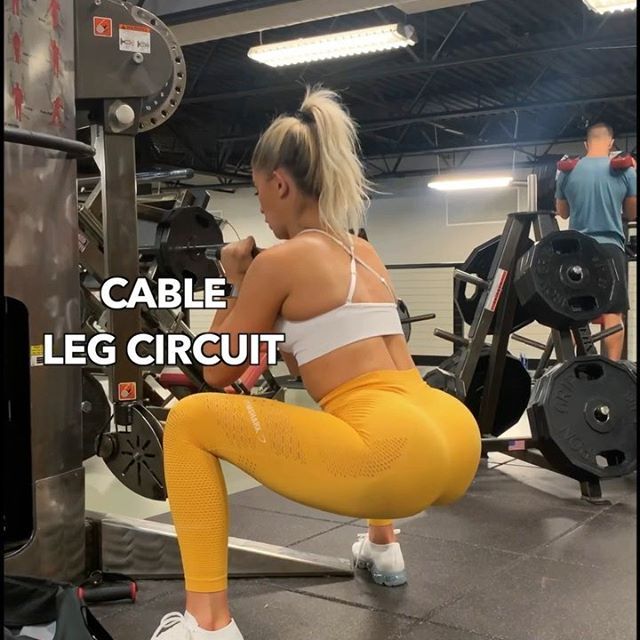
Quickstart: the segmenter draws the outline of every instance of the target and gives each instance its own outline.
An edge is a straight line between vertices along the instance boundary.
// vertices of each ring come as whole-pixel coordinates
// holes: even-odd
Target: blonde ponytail
[[[365,213],[369,200],[370,185],[364,174],[364,168],[358,156],[360,150],[355,123],[341,104],[337,94],[327,89],[317,88],[307,88],[305,98],[296,116],[281,116],[274,121],[261,137],[253,153],[252,166],[255,170],[270,172],[281,166],[291,173],[299,188],[308,195],[317,198],[319,203],[320,222],[324,229],[346,239],[350,229],[355,231],[364,226]]]

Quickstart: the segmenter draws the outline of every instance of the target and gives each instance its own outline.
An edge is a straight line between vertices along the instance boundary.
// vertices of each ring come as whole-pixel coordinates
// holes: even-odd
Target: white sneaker
[[[212,632],[200,629],[194,619],[188,614],[186,616],[178,612],[172,612],[165,615],[150,640],[200,640],[200,638],[211,638],[214,633],[215,640],[243,640],[243,637],[234,620],[232,619],[229,625],[222,629]]]
[[[375,583],[386,586],[399,586],[407,583],[407,578],[403,556],[398,542],[382,545],[371,543],[367,533],[358,534],[358,541],[352,545],[353,563],[355,568],[368,569]],[[396,534],[401,530],[394,530]]]

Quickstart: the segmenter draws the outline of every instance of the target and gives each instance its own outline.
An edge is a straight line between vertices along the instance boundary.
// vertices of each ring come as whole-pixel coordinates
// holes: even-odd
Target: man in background
[[[599,241],[613,259],[621,281],[622,290],[614,295],[615,302],[602,317],[602,327],[606,329],[623,323],[623,317],[629,307],[626,276],[627,262],[625,251],[625,236],[623,228],[623,217],[627,222],[636,220],[637,210],[637,180],[635,162],[633,167],[617,171],[610,167],[610,157],[614,144],[613,129],[605,123],[597,123],[588,127],[585,144],[587,153],[570,172],[559,172],[556,184],[556,212],[562,219],[569,219],[569,228],[583,233]],[[603,340],[602,354],[612,360],[621,360],[624,343],[624,329]]]

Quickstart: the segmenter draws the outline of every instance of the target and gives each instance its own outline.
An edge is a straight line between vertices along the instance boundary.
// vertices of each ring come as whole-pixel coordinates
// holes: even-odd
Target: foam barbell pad
[[[610,168],[614,171],[623,171],[627,169],[636,167],[636,162],[632,155],[624,154],[626,155],[620,155],[615,157],[610,160]],[[572,171],[576,166],[581,158],[579,157],[566,157],[558,161],[557,166],[558,170],[565,173]]]
[[[566,157],[558,161],[557,165],[557,169],[562,172],[569,172],[573,170],[578,163],[580,159],[579,157]]]
[[[610,166],[613,171],[623,171],[629,168],[635,168],[636,162],[632,155],[620,155],[611,159]]]

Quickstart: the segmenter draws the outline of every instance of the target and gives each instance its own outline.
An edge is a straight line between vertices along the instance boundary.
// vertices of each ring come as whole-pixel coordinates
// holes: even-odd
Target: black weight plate
[[[105,463],[117,479],[129,489],[146,498],[156,500],[165,500],[167,496],[164,474],[163,453],[162,445],[163,431],[162,426],[154,416],[143,406],[136,405],[131,408],[132,416],[132,422],[130,431],[120,431],[107,434],[113,444],[109,455],[104,458]]]
[[[603,314],[611,306],[616,276],[612,260],[597,241],[577,231],[565,230],[551,233],[541,239],[519,259],[516,271],[515,284],[519,300],[525,309],[532,314],[539,323],[551,328],[560,329],[582,326]]]
[[[635,368],[597,355],[579,357],[571,361],[557,365],[547,371],[536,383],[529,409],[532,436],[539,442],[539,450],[559,472],[579,480],[595,476],[600,478],[621,477],[635,471],[637,463],[637,409]]]
[[[497,236],[483,243],[474,249],[461,267],[460,270],[486,280],[489,276],[490,270],[502,236]],[[454,299],[457,307],[465,322],[471,326],[483,291],[471,284],[455,279],[454,284]],[[531,323],[533,319],[531,312],[526,312],[519,303],[515,312],[512,331],[515,331]],[[496,317],[494,316],[487,333],[494,334]],[[529,239],[527,245],[532,246],[533,242]]]
[[[205,278],[215,278],[220,276],[215,262],[207,258],[203,249],[187,249],[197,245],[218,245],[223,243],[222,233],[213,216],[201,207],[193,206],[173,209],[158,226],[156,232],[158,276],[174,278],[183,281],[188,279],[193,281],[194,290],[203,290]]]
[[[111,413],[109,401],[106,393],[99,381],[91,374],[83,369],[82,374],[82,396],[81,413],[83,440],[83,459],[87,460],[96,454],[96,441],[99,435],[107,426]]]
[[[408,308],[406,304],[402,299],[397,299],[397,305],[398,313],[400,317],[401,321],[409,318],[410,316]],[[411,334],[411,323],[405,321],[402,326],[403,331],[406,341],[409,342]]]
[[[424,374],[423,379],[429,386],[446,392],[464,402],[464,395],[461,381],[454,376],[449,369],[452,369],[459,360],[452,361],[455,356],[444,361],[437,367]]]
[[[506,358],[502,383],[500,389],[494,422],[491,432],[493,436],[499,436],[517,423],[525,412],[530,398],[532,380],[530,375],[519,359],[507,354]],[[482,354],[479,359],[465,400],[465,404],[477,419],[480,414],[481,403],[487,381],[487,376],[490,358],[489,354]]]
[[[521,362],[516,358],[507,353],[494,422],[491,432],[495,437],[500,435],[517,423],[526,410],[531,394],[531,377]],[[441,363],[439,367],[427,373],[424,379],[430,386],[441,389],[460,399],[469,409],[474,416],[479,419],[482,399],[487,381],[487,375],[490,357],[489,349],[484,349],[479,358],[470,385],[464,398],[461,392],[461,386],[458,381],[449,374],[457,367],[463,352],[458,352]]]

